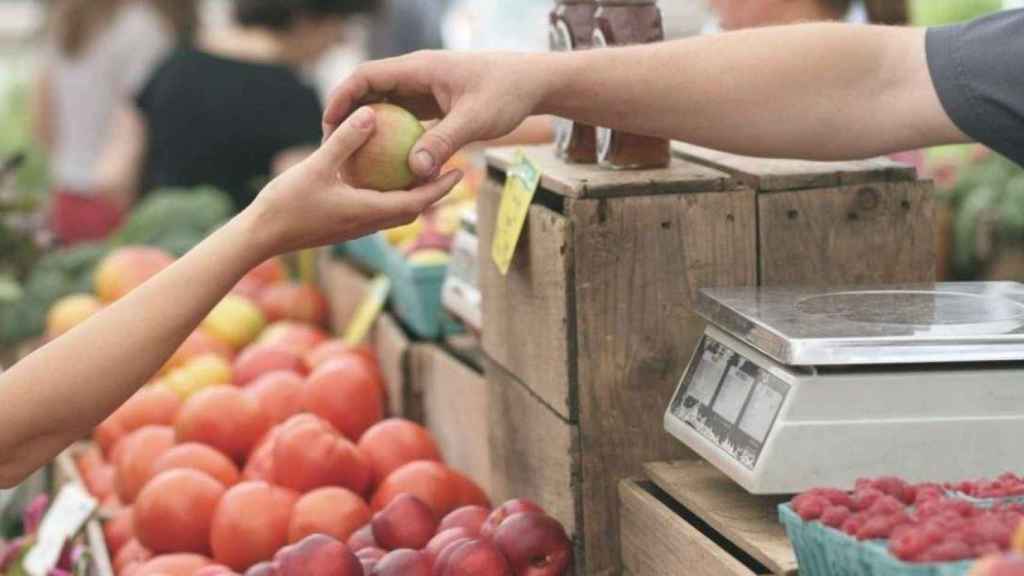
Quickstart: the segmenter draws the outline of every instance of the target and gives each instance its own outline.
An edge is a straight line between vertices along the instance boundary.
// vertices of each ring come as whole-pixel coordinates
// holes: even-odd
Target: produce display
[[[50,504],[49,497],[44,494],[36,497],[21,511],[23,535],[8,542],[0,542],[0,576],[27,576],[21,564],[36,541],[39,528]],[[80,544],[67,544],[61,552],[56,568],[49,572],[49,576],[69,576],[86,573],[84,571],[90,560],[88,549]]]
[[[385,414],[386,392],[374,351],[365,346],[352,347],[330,337],[324,329],[327,305],[315,287],[292,283],[282,262],[273,259],[252,270],[187,339],[154,378],[94,430],[92,442],[75,460],[86,489],[103,504],[105,538],[118,576],[268,575],[349,576],[560,575],[570,570],[573,546],[562,526],[531,501],[513,500],[495,508],[477,482],[445,464],[432,434],[417,423]],[[54,305],[50,333],[59,334],[126,293],[174,259],[155,247],[124,247],[111,252],[97,266],[93,294],[78,294]]]
[[[826,488],[811,489],[791,500],[790,507],[805,522],[816,522],[861,541],[882,541],[891,556],[907,564],[936,564],[961,562],[984,558],[985,562],[977,564],[971,574],[1010,576],[1024,573],[1024,565],[1014,554],[1024,552],[1024,499],[1024,479],[1014,474],[1006,474],[996,479],[944,484],[928,483],[910,484],[898,478],[860,479],[852,492]]]

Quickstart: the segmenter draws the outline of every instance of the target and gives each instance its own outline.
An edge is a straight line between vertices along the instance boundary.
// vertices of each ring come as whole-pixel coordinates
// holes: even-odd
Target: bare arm
[[[473,141],[495,139],[513,130],[528,114],[556,114],[595,124],[682,140],[728,151],[754,155],[816,159],[856,158],[923,146],[967,140],[944,113],[932,84],[926,60],[924,30],[828,24],[811,24],[746,31],[644,46],[573,53],[535,55],[424,53],[364,65],[335,91],[324,116],[325,131],[329,133],[357,102],[386,96],[426,117],[444,118],[420,142],[409,160],[416,173],[427,174],[461,147]]]
[[[408,222],[451,189],[461,176],[456,172],[409,192],[379,193],[345,186],[338,171],[347,157],[364,142],[375,126],[372,112],[361,119],[355,114],[318,152],[269,184],[249,208],[159,275],[76,328],[32,354],[0,376],[0,486],[12,487],[71,443],[84,436],[148,380],[211,309],[252,266],[275,254],[341,241]]]

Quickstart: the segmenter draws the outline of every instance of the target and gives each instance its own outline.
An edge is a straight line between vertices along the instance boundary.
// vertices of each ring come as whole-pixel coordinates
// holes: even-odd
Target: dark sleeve
[[[1005,11],[967,23],[930,29],[927,33],[927,59],[932,79],[943,107],[954,123],[968,136],[1020,164],[1024,164],[1024,9]]]

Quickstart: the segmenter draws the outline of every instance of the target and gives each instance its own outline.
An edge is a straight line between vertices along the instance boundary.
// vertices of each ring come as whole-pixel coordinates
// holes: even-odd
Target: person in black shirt
[[[153,189],[210,185],[229,192],[239,210],[247,206],[285,158],[297,158],[321,141],[321,104],[315,90],[301,80],[295,69],[317,59],[340,38],[344,16],[370,8],[367,0],[236,0],[233,25],[201,38],[196,46],[179,49],[157,68],[136,99],[135,108],[122,114],[104,165],[106,187],[123,205]]]

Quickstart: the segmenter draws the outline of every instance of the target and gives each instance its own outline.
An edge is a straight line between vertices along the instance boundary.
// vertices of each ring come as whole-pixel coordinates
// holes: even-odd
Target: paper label
[[[384,276],[377,276],[371,283],[366,296],[358,307],[345,331],[343,340],[346,344],[354,346],[363,342],[368,334],[374,322],[382,310],[389,294],[391,286],[390,280]]]
[[[507,274],[526,221],[530,204],[540,182],[541,174],[520,150],[516,156],[516,162],[509,167],[497,219],[492,249],[492,258],[502,275]]]
[[[65,544],[79,532],[98,507],[99,503],[86,492],[81,485],[71,483],[62,489],[43,519],[39,529],[37,542],[25,557],[23,567],[30,576],[46,576],[58,563]]]

